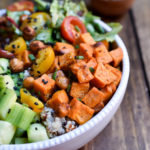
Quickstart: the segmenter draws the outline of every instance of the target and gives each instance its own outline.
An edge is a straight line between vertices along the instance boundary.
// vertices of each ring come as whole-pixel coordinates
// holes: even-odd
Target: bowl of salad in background
[[[0,103],[0,149],[9,149],[13,150],[30,149],[32,150],[37,149],[72,150],[79,148],[88,142],[93,138],[107,125],[114,115],[123,99],[128,82],[129,72],[129,59],[125,45],[117,34],[122,28],[119,23],[113,23],[107,24],[100,20],[101,19],[88,11],[83,1],[76,3],[68,0],[62,1],[53,0],[51,3],[40,0],[35,0],[36,4],[30,1],[23,1],[15,3],[0,11]]]

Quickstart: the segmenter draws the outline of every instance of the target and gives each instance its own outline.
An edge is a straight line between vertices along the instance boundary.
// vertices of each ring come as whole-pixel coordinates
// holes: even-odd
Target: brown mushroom
[[[23,71],[24,67],[24,65],[23,61],[20,60],[16,58],[14,58],[10,60],[10,67],[13,72],[19,72]]]
[[[36,33],[34,29],[32,27],[26,26],[23,28],[23,36],[25,40],[31,40],[35,37]]]

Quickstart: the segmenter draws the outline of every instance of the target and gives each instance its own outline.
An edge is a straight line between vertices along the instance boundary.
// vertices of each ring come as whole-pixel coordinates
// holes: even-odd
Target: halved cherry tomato
[[[3,50],[0,49],[0,58],[5,58],[10,59],[15,57],[15,55],[13,53]]]
[[[8,6],[7,9],[7,10],[12,11],[22,11],[26,10],[33,11],[34,9],[34,3],[30,1],[23,1],[14,3],[13,4]]]
[[[85,25],[84,24],[78,17],[73,16],[69,16],[64,19],[62,24],[61,25],[61,33],[64,38],[69,41],[73,43],[74,43],[76,39],[79,35],[79,34],[87,32],[86,29]],[[75,29],[78,28],[78,30]]]

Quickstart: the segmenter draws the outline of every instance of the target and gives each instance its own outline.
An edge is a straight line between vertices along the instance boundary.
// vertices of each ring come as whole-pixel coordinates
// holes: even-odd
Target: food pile
[[[17,2],[7,7],[6,12],[0,16],[0,144],[18,144],[41,141],[69,132],[88,121],[106,105],[116,90],[121,78],[121,64],[123,57],[123,53],[120,47],[113,48],[112,44],[115,36],[121,29],[121,25],[117,23],[111,23],[112,31],[107,32],[102,28],[98,22],[99,17],[92,15],[87,9],[83,1],[77,4],[69,0],[61,1],[54,0],[51,3],[40,0],[35,0],[35,3],[28,1]]]

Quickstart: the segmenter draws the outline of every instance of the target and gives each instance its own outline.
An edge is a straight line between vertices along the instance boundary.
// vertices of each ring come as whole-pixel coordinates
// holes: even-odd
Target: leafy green
[[[43,31],[42,29],[36,37],[35,40],[39,40],[45,42],[43,43],[53,42],[52,35],[52,29],[43,29]]]
[[[30,11],[24,10],[26,11],[12,11],[14,12],[10,11],[7,11],[7,16],[11,18],[18,24],[19,22],[20,16],[25,15],[23,14],[30,15],[31,14]]]
[[[50,8],[50,4],[51,3],[40,0],[35,0],[35,1],[37,4],[38,10],[43,11],[44,11]]]
[[[95,41],[99,41],[106,40],[109,42],[113,42],[115,38],[115,35],[119,33],[121,31],[122,27],[122,25],[118,23],[110,23],[112,24],[107,24],[113,29],[111,31],[103,34],[100,34],[96,32],[92,34],[93,37]]]
[[[15,25],[12,25],[12,27],[14,31],[15,34],[21,36],[22,35],[22,31],[18,29]]]

